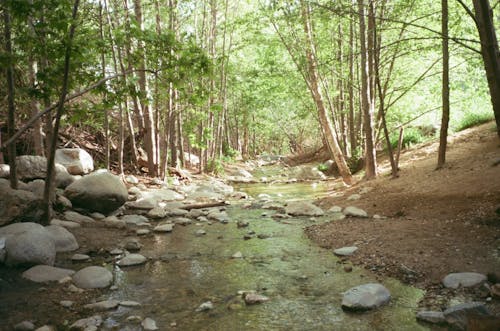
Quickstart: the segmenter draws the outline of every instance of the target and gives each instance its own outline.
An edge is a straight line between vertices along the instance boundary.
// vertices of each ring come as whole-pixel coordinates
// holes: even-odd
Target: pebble
[[[239,251],[235,253],[232,255],[232,258],[236,259],[243,258],[243,254]]]
[[[202,229],[200,229],[196,231],[195,234],[197,236],[201,236],[206,235],[206,231]]]
[[[126,320],[129,322],[134,323],[140,323],[142,321],[142,317],[137,315],[130,315],[132,316],[128,316]]]
[[[123,250],[116,248],[112,250],[108,253],[111,255],[119,255],[123,254]]]
[[[243,298],[246,304],[249,305],[257,304],[266,302],[270,300],[268,297],[255,293],[244,293],[243,296]]]
[[[102,301],[85,305],[83,307],[86,309],[90,309],[98,311],[104,311],[114,309],[118,307],[119,303],[118,301],[114,300],[105,300],[107,301]]]
[[[175,224],[166,223],[168,224],[162,224],[155,227],[153,231],[155,232],[162,233],[167,233],[172,232],[174,225]]]
[[[344,267],[344,271],[347,272],[352,272],[353,268],[351,265],[347,265],[345,266]]]
[[[359,208],[352,206],[348,206],[343,210],[344,215],[349,216],[364,218],[368,217],[368,214],[363,210]]]
[[[140,254],[130,254],[128,255],[127,255],[119,261],[116,263],[120,266],[131,266],[140,265],[146,263],[147,259],[147,258]]]
[[[130,300],[126,301],[122,301],[118,304],[121,306],[128,307],[137,307],[141,306],[141,303],[135,301],[131,301]]]
[[[152,331],[157,330],[159,329],[156,324],[156,322],[152,319],[148,317],[144,319],[141,324],[144,330],[145,331]]]
[[[348,247],[344,247],[336,249],[333,251],[335,255],[342,256],[349,256],[355,253],[358,249],[358,247],[354,246],[350,246]]]
[[[212,310],[214,307],[213,303],[210,301],[209,301],[202,303],[196,310],[196,312],[200,312],[205,311]]]
[[[69,300],[63,300],[59,302],[62,307],[69,308],[72,306],[73,306],[74,302]]]
[[[74,254],[71,258],[72,261],[78,262],[82,261],[86,261],[90,259],[90,256],[89,256],[85,254]]]
[[[146,235],[150,233],[150,230],[148,229],[137,229],[136,232],[137,235]]]

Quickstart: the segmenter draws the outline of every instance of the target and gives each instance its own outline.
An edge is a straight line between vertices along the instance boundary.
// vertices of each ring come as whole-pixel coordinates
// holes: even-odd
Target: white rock
[[[54,281],[58,281],[63,278],[73,275],[75,272],[74,270],[58,268],[46,265],[37,265],[23,272],[22,277],[35,282],[40,283]]]
[[[89,153],[82,149],[76,148],[64,148],[62,149],[57,149],[55,155],[55,162],[56,162],[65,166],[68,172],[73,175],[82,175],[87,174],[94,170],[93,160]]]
[[[156,324],[156,322],[152,319],[148,317],[149,318],[146,318],[142,321],[141,326],[143,327],[144,331],[152,331],[157,330],[159,329]]]
[[[342,207],[338,206],[333,206],[326,212],[331,213],[338,213],[342,212]]]
[[[195,234],[197,235],[195,236],[201,236],[206,235],[206,231],[202,229],[198,229],[200,230],[197,230]]]
[[[125,179],[128,183],[133,184],[138,184],[139,182],[139,181],[136,177],[132,175],[129,175],[125,177]]]
[[[150,230],[148,229],[137,229],[136,232],[137,235],[146,235],[150,233]]]
[[[236,259],[243,258],[243,254],[239,251],[235,253],[232,255],[232,258]]]
[[[203,303],[195,310],[198,312],[206,311],[211,310],[215,307],[211,301],[208,301]]]
[[[333,251],[335,255],[342,256],[349,256],[353,254],[358,250],[358,247],[354,246],[349,246],[351,247],[344,247],[336,249]]]
[[[247,305],[251,305],[266,302],[270,300],[268,297],[255,293],[244,293],[243,296],[243,298],[245,302]]]
[[[361,199],[361,195],[359,194],[354,194],[350,195],[347,199],[349,201],[354,201],[359,200]]]
[[[104,288],[110,286],[112,282],[113,278],[112,273],[108,270],[102,267],[96,266],[91,266],[82,269],[73,275],[73,280],[78,287],[85,289],[100,288]]]
[[[368,217],[368,214],[363,210],[359,208],[353,206],[349,206],[344,209],[343,213],[347,216],[357,217],[364,218]]]

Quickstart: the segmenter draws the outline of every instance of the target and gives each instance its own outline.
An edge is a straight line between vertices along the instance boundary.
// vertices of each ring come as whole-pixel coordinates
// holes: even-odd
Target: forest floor
[[[426,296],[420,305],[435,308],[446,308],[446,300],[450,293],[441,286],[441,279],[450,272],[477,272],[488,274],[493,283],[500,281],[500,191],[500,143],[491,123],[457,133],[449,138],[446,166],[440,170],[436,170],[438,142],[430,142],[405,151],[401,156],[399,178],[393,180],[390,175],[390,167],[387,160],[380,160],[381,174],[376,180],[361,181],[341,192],[332,192],[331,196],[319,202],[322,207],[354,205],[365,210],[371,215],[377,214],[387,217],[382,219],[370,219],[352,218],[309,227],[306,231],[310,238],[324,248],[337,248],[345,246],[358,246],[358,251],[345,262],[365,267],[382,276],[390,276],[427,290]],[[487,289],[482,288],[463,294],[484,299],[488,294]],[[368,192],[361,195],[361,199],[353,202],[346,199],[353,194],[358,193],[363,189]],[[498,315],[500,304],[497,299],[493,307]]]

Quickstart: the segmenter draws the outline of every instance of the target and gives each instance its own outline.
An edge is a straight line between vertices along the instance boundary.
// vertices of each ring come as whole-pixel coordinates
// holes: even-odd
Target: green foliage
[[[420,129],[415,127],[408,127],[410,128],[405,128],[402,143],[402,148],[407,148],[413,145],[418,144],[423,142],[427,139]],[[391,145],[393,149],[396,149],[398,145],[399,134],[399,130],[397,133],[393,133],[390,138]]]
[[[457,126],[455,127],[455,131],[457,132],[482,124],[486,123],[493,120],[494,118],[494,113],[489,111],[483,111],[478,113],[474,112],[466,112],[459,122]]]
[[[223,161],[221,159],[216,158],[208,160],[207,165],[207,172],[212,173],[215,175],[223,175],[224,173]]]
[[[323,163],[322,163],[318,165],[317,168],[320,171],[324,172],[328,170],[329,169],[328,165],[327,165]]]

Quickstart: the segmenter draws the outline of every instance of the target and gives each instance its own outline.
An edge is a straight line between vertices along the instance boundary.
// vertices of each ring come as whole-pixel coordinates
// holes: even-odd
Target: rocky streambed
[[[0,317],[2,330],[252,330],[426,330],[437,326],[417,322],[418,301],[425,295],[421,290],[404,285],[393,279],[381,279],[367,271],[349,264],[346,255],[355,254],[356,247],[339,248],[335,253],[315,246],[304,235],[304,227],[347,217],[367,218],[367,213],[353,206],[325,211],[310,202],[333,188],[329,183],[288,183],[240,184],[239,191],[219,180],[203,177],[188,185],[168,186],[160,181],[154,181],[147,186],[132,176],[126,177],[128,197],[123,198],[122,188],[117,189],[116,195],[128,201],[117,210],[105,216],[110,206],[100,194],[99,185],[107,175],[100,172],[97,181],[90,175],[77,180],[75,184],[91,176],[90,184],[59,192],[58,197],[66,204],[48,228],[32,223],[17,223],[0,229],[1,258],[10,267],[0,266]],[[419,315],[422,320],[444,324],[446,317],[438,311]],[[483,313],[480,303],[455,310],[452,316],[460,321],[464,311]],[[469,280],[453,275],[451,283],[468,284]],[[82,197],[82,191],[89,191],[96,196],[94,200]],[[20,253],[12,253],[13,242],[18,244]],[[480,275],[466,275],[484,282]],[[78,201],[78,208],[73,209],[71,201]],[[46,244],[37,246],[41,237]],[[64,201],[66,191],[71,200]]]

